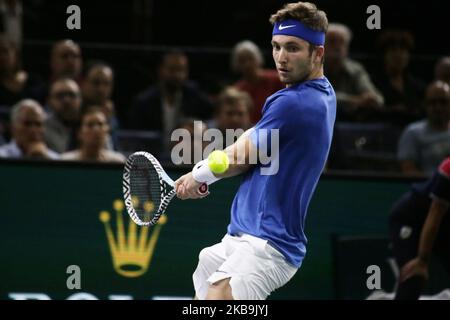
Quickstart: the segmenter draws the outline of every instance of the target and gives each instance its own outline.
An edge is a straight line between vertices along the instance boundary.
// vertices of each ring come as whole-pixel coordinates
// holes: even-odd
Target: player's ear
[[[315,53],[315,57],[314,62],[319,63],[321,63],[323,61],[324,55],[324,50],[325,52],[324,46],[316,46]]]

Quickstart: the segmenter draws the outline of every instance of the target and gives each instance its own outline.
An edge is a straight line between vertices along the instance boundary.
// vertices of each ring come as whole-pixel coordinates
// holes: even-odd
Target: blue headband
[[[279,22],[275,22],[272,35],[284,35],[293,36],[304,40],[314,45],[324,45],[325,41],[325,33],[323,32],[313,30],[303,24],[299,21],[294,19],[289,19]]]

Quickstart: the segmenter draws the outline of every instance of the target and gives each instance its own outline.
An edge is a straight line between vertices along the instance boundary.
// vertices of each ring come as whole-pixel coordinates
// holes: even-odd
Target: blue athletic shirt
[[[276,149],[271,150],[271,140],[265,137],[270,137],[270,129],[279,129],[278,173],[270,175],[263,175],[261,169],[270,167],[270,163],[265,165],[259,162],[244,174],[242,182],[232,204],[231,219],[227,232],[231,235],[246,233],[266,240],[284,255],[287,261],[296,267],[300,267],[306,252],[307,239],[304,232],[305,220],[309,203],[325,165],[331,144],[336,112],[336,100],[335,93],[327,78],[322,78],[306,81],[278,91],[267,99],[263,109],[262,117],[250,135],[250,139],[258,149],[267,145],[268,153],[276,154]]]

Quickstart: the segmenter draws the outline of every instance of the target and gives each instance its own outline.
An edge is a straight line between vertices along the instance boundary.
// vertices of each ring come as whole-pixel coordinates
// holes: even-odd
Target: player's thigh
[[[238,300],[262,300],[267,298],[273,291],[287,283],[296,273],[297,269],[288,263],[280,253],[268,244],[263,247],[254,246],[247,242],[237,244],[237,248],[233,252],[211,277],[207,278],[210,284],[214,284],[224,279],[230,278],[229,285],[231,289],[233,299]]]
[[[220,242],[212,246],[202,249],[199,254],[197,267],[194,273],[194,276],[202,277],[205,281],[212,273],[216,271],[218,267],[224,263],[226,259],[226,254],[224,242]]]

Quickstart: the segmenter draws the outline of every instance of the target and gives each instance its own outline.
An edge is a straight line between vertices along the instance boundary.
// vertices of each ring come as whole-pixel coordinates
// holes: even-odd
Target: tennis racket
[[[154,156],[147,152],[139,151],[129,156],[125,165],[123,175],[123,191],[125,206],[129,215],[134,222],[141,226],[150,226],[154,225],[166,210],[170,202],[176,194],[174,187],[174,182],[166,173],[159,162]],[[199,187],[199,191],[202,195],[208,192],[208,186],[204,183]]]

